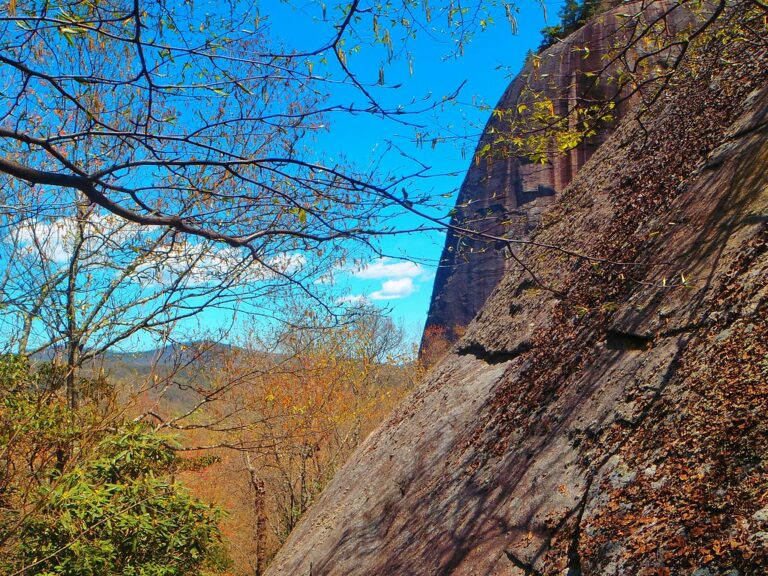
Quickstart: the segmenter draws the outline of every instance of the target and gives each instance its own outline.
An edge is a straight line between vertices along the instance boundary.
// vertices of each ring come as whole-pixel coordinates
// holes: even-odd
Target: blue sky
[[[403,35],[414,28],[390,22],[377,25],[393,31],[390,47],[374,42],[370,6],[379,0],[362,0],[361,20],[350,30],[344,46],[347,65],[386,108],[427,108],[427,112],[407,117],[415,126],[367,114],[342,112],[328,115],[325,129],[317,131],[301,153],[303,158],[333,166],[341,160],[360,174],[376,174],[378,183],[389,174],[398,178],[422,169],[420,177],[397,185],[396,194],[405,189],[418,208],[439,217],[447,216],[473,155],[474,148],[491,110],[523,63],[527,51],[538,47],[541,29],[546,23],[541,3],[536,0],[519,0],[516,13],[517,31],[514,35],[502,2],[476,0],[480,6],[491,6],[496,22],[477,31],[472,40],[463,45],[463,53],[457,57],[455,38],[445,32],[445,14],[423,25],[414,38]],[[385,309],[406,328],[410,340],[418,342],[426,317],[436,269],[444,239],[442,231],[381,236],[375,252],[357,252],[314,285],[318,292],[329,292],[330,301],[368,302]],[[326,44],[335,32],[334,26],[344,18],[341,5],[326,5],[324,18],[321,2],[297,0],[268,0],[257,5],[261,15],[254,31],[264,32],[269,52],[310,51]],[[269,323],[270,307],[284,307],[284,302],[253,298],[248,305],[240,302],[258,291],[258,286],[248,285],[217,308],[208,308],[194,319],[179,321],[177,339],[200,337],[199,329],[217,332],[235,342],[251,320]],[[350,86],[339,65],[314,56],[311,75],[317,76],[330,104],[367,106],[361,91]],[[414,214],[399,214],[386,224],[401,230],[426,224]],[[152,335],[143,332],[124,342],[124,349],[150,348],[154,343]],[[195,7],[205,17],[223,9],[217,0],[199,0]],[[310,270],[312,254],[283,253],[286,263],[302,257]],[[561,5],[560,1],[545,3],[551,25]],[[54,249],[64,247],[66,233],[49,234]],[[430,0],[435,15],[451,1]],[[393,1],[390,9],[397,11],[410,4]],[[283,96],[289,101],[296,94],[287,91]],[[456,94],[460,86],[457,98],[444,100],[447,95]],[[431,206],[417,200],[426,196]],[[486,15],[471,19],[477,24]],[[416,11],[426,4],[420,0]]]
[[[389,140],[395,142],[402,150],[430,167],[429,178],[414,180],[408,185],[411,198],[425,192],[442,202],[445,212],[454,204],[456,192],[470,163],[475,145],[489,113],[487,106],[494,106],[513,76],[521,67],[527,51],[536,48],[541,40],[540,28],[554,22],[561,2],[546,2],[547,22],[540,3],[534,0],[520,0],[516,16],[518,29],[515,35],[506,19],[497,17],[495,24],[476,34],[459,58],[444,57],[452,46],[423,36],[408,44],[411,58],[403,57],[385,68],[387,85],[403,84],[399,87],[383,94],[393,102],[450,94],[464,84],[457,101],[447,105],[436,113],[418,119],[427,126],[423,131],[431,136],[449,133],[459,137],[451,142],[439,142],[433,149],[431,144],[416,146],[413,129],[382,122],[365,115],[331,117],[328,132],[319,136],[316,145],[326,153],[344,155],[355,164],[364,167],[381,162],[380,169],[397,173],[413,169],[409,162],[396,154],[380,157]],[[374,304],[390,309],[392,317],[404,324],[413,339],[418,339],[426,318],[436,266],[445,235],[434,233],[391,237],[381,241],[381,249],[390,256],[384,259],[370,255],[356,266],[351,265],[334,276],[335,285],[351,299],[366,298]],[[322,40],[312,22],[312,18],[321,19],[321,4],[312,2],[292,9],[284,6],[270,15],[272,32],[289,44],[312,46]],[[382,51],[369,48],[349,56],[350,66],[364,75],[367,68],[373,75],[387,58]]]
[[[457,99],[430,113],[413,118],[422,126],[417,129],[362,114],[340,114],[329,117],[326,130],[318,133],[312,145],[316,153],[332,160],[343,158],[363,172],[375,166],[378,171],[398,175],[412,172],[419,163],[430,167],[424,176],[407,183],[409,198],[428,195],[440,205],[433,214],[445,215],[453,206],[478,139],[492,109],[515,74],[521,69],[527,50],[537,48],[541,40],[540,28],[555,23],[562,1],[519,0],[516,13],[517,34],[504,16],[504,3],[497,5],[495,23],[476,33],[459,56],[449,56],[455,50],[447,36],[422,34],[401,46],[397,38],[394,44],[395,58],[388,62],[386,49],[362,38],[361,50],[355,54],[347,43],[347,62],[363,82],[375,85],[380,67],[385,69],[385,86],[375,88],[377,97],[390,106],[440,99],[462,87]],[[435,232],[383,237],[378,247],[383,255],[358,253],[356,261],[349,261],[322,284],[334,294],[332,298],[355,302],[363,300],[385,309],[405,329],[410,341],[418,342],[426,319],[435,273],[445,235]],[[289,2],[270,0],[259,5],[265,32],[289,50],[311,50],[326,43],[340,17],[339,6],[327,5],[325,21],[321,2]],[[247,312],[234,320],[222,310],[209,310],[189,326],[223,331],[236,341],[242,325],[248,323]],[[360,102],[360,94],[343,84],[329,93],[331,103]],[[401,228],[416,227],[424,222],[412,215],[398,217],[395,224]],[[315,63],[319,73],[338,78],[338,70]],[[402,153],[384,152],[393,142]],[[417,146],[416,131],[423,135],[426,143]],[[450,137],[431,146],[432,137]],[[436,10],[446,2],[432,2]]]

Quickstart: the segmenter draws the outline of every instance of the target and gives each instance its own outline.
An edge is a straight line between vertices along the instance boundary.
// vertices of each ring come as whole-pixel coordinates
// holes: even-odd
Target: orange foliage
[[[450,334],[446,327],[433,325],[425,328],[419,358],[422,369],[426,371],[437,363],[448,354],[455,339],[461,336],[465,329],[461,327],[455,327]]]
[[[210,389],[215,391],[215,401],[206,402],[185,433],[185,445],[218,446],[213,451],[221,462],[199,471],[184,473],[184,480],[198,496],[220,505],[229,512],[223,528],[236,574],[260,574],[285,539],[349,455],[410,389],[416,374],[415,365],[395,346],[400,340],[392,337],[393,324],[364,318],[340,327],[282,331],[268,338],[281,344],[274,352],[264,353],[263,343],[257,340],[247,349],[235,349],[217,361],[218,369],[210,375]]]

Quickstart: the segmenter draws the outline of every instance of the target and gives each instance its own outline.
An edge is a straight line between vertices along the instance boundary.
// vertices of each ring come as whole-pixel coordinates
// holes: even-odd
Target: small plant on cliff
[[[560,21],[559,25],[545,27],[541,31],[543,38],[539,48],[539,53],[559,41],[581,27],[592,17],[599,12],[601,2],[598,0],[566,0],[558,13]]]
[[[732,43],[765,45],[766,16],[768,8],[764,3],[751,0],[706,4],[681,1],[662,6],[653,4],[640,11],[615,12],[612,17],[621,23],[612,41],[591,46],[587,35],[569,41],[561,51],[528,55],[520,79],[523,84],[515,105],[494,110],[491,123],[476,156],[476,160],[517,157],[540,163],[587,143],[614,120],[616,110],[620,108],[642,124],[644,116],[651,112],[669,90],[692,76],[706,75],[716,60],[711,57]],[[562,24],[545,29],[544,47],[580,28],[600,10],[601,2],[577,2],[573,0],[566,3],[560,13]],[[567,80],[554,78],[565,57],[572,63],[582,58],[585,63],[573,67]]]
[[[526,89],[521,94],[521,99],[531,104],[520,103],[515,109],[498,109],[493,111],[493,118],[505,128],[500,130],[492,126],[487,130],[488,140],[479,148],[475,162],[487,157],[498,157],[505,158],[515,156],[524,157],[535,163],[546,163],[553,155],[562,154],[576,148],[586,140],[596,135],[599,130],[613,121],[615,105],[612,101],[577,108],[563,113],[558,113],[555,102],[544,93]]]

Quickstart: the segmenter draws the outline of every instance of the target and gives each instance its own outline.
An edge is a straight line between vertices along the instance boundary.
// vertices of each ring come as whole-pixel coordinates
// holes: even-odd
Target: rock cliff
[[[603,124],[596,134],[565,154],[553,154],[547,163],[534,163],[522,156],[506,155],[501,157],[492,153],[493,143],[498,134],[508,133],[509,114],[516,118],[519,105],[529,103],[532,95],[550,98],[555,113],[565,117],[569,109],[592,102],[621,101],[623,94],[616,94],[616,84],[607,81],[597,82],[594,75],[607,66],[606,57],[613,53],[618,38],[627,33],[627,13],[638,9],[643,3],[635,2],[603,13],[568,37],[531,60],[505,91],[495,108],[500,114],[493,115],[486,127],[459,193],[451,224],[497,236],[519,239],[526,238],[539,222],[542,212],[569,183],[633,105],[632,101],[621,102],[613,114],[615,122]],[[455,341],[475,316],[501,278],[505,269],[504,245],[448,231],[435,280],[425,330],[426,335],[435,327],[440,327],[451,341]],[[645,10],[646,21],[660,20],[673,34],[689,21],[687,13],[678,9],[665,14],[675,2],[662,0],[650,3]],[[491,150],[490,154],[480,154],[482,149]]]
[[[768,140],[768,57],[764,43],[731,40],[699,59],[684,80],[666,93],[640,123],[628,117],[590,158],[544,214],[532,238],[538,244],[558,245],[557,251],[529,245],[518,253],[526,268],[511,266],[454,350],[396,412],[364,442],[291,535],[268,572],[272,575],[618,575],[755,576],[768,573]]]

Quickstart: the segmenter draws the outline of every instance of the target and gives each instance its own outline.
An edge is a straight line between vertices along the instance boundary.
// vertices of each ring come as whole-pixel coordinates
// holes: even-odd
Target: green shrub
[[[222,512],[192,497],[172,476],[180,464],[170,441],[142,423],[109,421],[86,406],[73,413],[57,395],[32,385],[38,377],[19,358],[0,358],[0,507],[4,509],[0,532],[0,573],[48,576],[120,575],[125,576],[179,576],[221,571],[227,564],[221,550],[218,522]],[[66,461],[56,456],[66,452]]]

